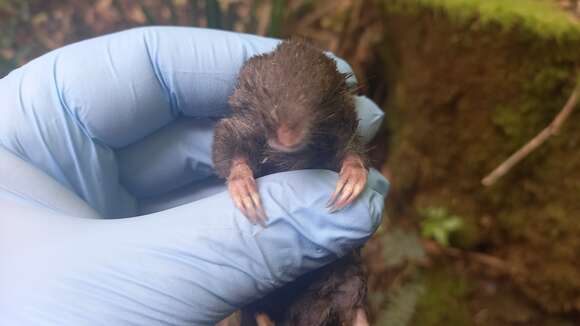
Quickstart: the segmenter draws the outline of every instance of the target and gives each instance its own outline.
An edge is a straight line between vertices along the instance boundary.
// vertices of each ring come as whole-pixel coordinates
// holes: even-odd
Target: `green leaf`
[[[209,28],[213,28],[220,29],[222,28],[222,14],[220,6],[217,0],[206,0],[206,16]]]
[[[429,208],[420,209],[419,213],[423,218],[420,224],[421,226],[421,235],[427,238],[431,238],[443,246],[449,246],[449,239],[451,234],[459,230],[463,227],[463,220],[457,216],[449,214],[446,208],[442,207],[427,207]]]

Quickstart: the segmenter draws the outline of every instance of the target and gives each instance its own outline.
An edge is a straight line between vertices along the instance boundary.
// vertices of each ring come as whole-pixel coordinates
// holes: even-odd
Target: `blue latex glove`
[[[208,180],[213,173],[210,156],[213,122],[228,113],[227,98],[232,91],[238,70],[249,56],[272,50],[278,40],[226,32],[188,28],[156,27],[130,30],[70,45],[42,56],[0,80],[0,325],[210,325],[238,308],[306,272],[325,265],[368,239],[379,223],[388,184],[376,171],[371,171],[367,188],[353,206],[331,215],[324,206],[338,178],[335,172],[319,170],[297,171],[272,175],[257,180],[264,207],[270,219],[266,229],[250,224],[233,205],[223,186]],[[366,138],[371,137],[383,116],[367,98],[356,99]],[[140,215],[145,212],[154,213],[136,218],[105,219]],[[340,60],[338,65],[346,72],[349,67]]]

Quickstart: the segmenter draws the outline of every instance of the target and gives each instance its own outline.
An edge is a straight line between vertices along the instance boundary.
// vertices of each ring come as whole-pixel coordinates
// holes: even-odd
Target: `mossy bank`
[[[392,216],[418,218],[420,210],[432,207],[445,207],[450,213],[462,217],[466,226],[452,238],[452,245],[482,252],[501,258],[512,270],[510,278],[519,290],[547,312],[577,314],[580,310],[580,141],[580,109],[571,115],[558,136],[552,138],[491,187],[482,186],[481,179],[549,124],[561,109],[575,86],[580,58],[580,25],[567,13],[555,5],[556,1],[526,0],[392,0],[383,2],[386,30],[383,52],[393,82],[388,110],[393,138],[388,162],[398,200],[406,200],[410,209],[396,209]]]

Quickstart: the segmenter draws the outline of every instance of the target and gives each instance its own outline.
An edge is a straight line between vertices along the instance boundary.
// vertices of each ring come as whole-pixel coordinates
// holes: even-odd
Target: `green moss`
[[[447,208],[438,206],[434,207],[419,208],[419,213],[423,219],[420,222],[422,236],[426,238],[431,238],[443,246],[449,246],[449,240],[450,236],[456,233],[463,228],[463,219],[460,217],[450,213]]]
[[[420,279],[414,279],[409,282],[396,289],[392,289],[389,293],[387,299],[387,305],[386,309],[380,312],[375,324],[379,326],[405,326],[412,325],[411,321],[414,315],[418,299],[424,292],[424,287]]]
[[[386,3],[389,10],[413,10],[417,8],[428,8],[441,11],[449,15],[450,20],[462,22],[469,21],[475,17],[479,17],[479,22],[484,25],[492,23],[497,24],[503,28],[508,29],[518,26],[543,38],[568,39],[580,39],[580,25],[555,5],[555,1],[539,0],[392,0]]]
[[[515,107],[501,103],[493,110],[492,121],[503,133],[506,137],[506,144],[514,151],[522,146],[535,136],[552,121],[565,103],[566,95],[570,93],[575,82],[575,69],[568,63],[574,60],[570,59],[567,63],[550,62],[546,63],[540,61],[531,66],[522,67],[522,71],[528,74],[529,78],[522,80],[517,106]]]
[[[413,233],[412,233],[396,227],[391,229],[381,237],[383,260],[386,267],[394,267],[399,266],[407,262],[414,263],[420,262],[425,260],[426,256],[419,237]]]
[[[483,236],[482,231],[474,218],[464,217],[462,221],[462,228],[452,235],[451,240],[451,244],[455,247],[465,249],[472,249],[481,243]]]
[[[494,124],[498,126],[501,130],[507,137],[512,139],[516,138],[521,137],[521,128],[520,130],[521,122],[521,113],[515,109],[507,106],[503,104],[499,104],[494,110],[492,118]]]
[[[471,325],[469,309],[467,305],[467,296],[470,290],[469,281],[465,277],[458,275],[448,268],[442,267],[438,267],[426,274],[423,282],[424,290],[419,298],[417,302],[417,310],[413,325],[422,325],[426,326],[445,325],[453,326],[458,325]]]

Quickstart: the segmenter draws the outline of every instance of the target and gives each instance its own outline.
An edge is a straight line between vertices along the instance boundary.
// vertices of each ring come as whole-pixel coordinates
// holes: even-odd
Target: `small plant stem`
[[[577,105],[578,101],[578,96],[579,88],[577,85],[564,107],[548,127],[547,127],[535,137],[501,164],[481,181],[484,186],[490,186],[512,169],[517,164],[552,136],[558,134],[563,123],[566,120]]]
[[[501,259],[491,255],[480,253],[466,251],[455,248],[447,247],[442,246],[434,241],[424,240],[423,246],[429,255],[442,255],[457,259],[466,259],[493,270],[502,274],[515,275],[521,272],[516,267]]]

